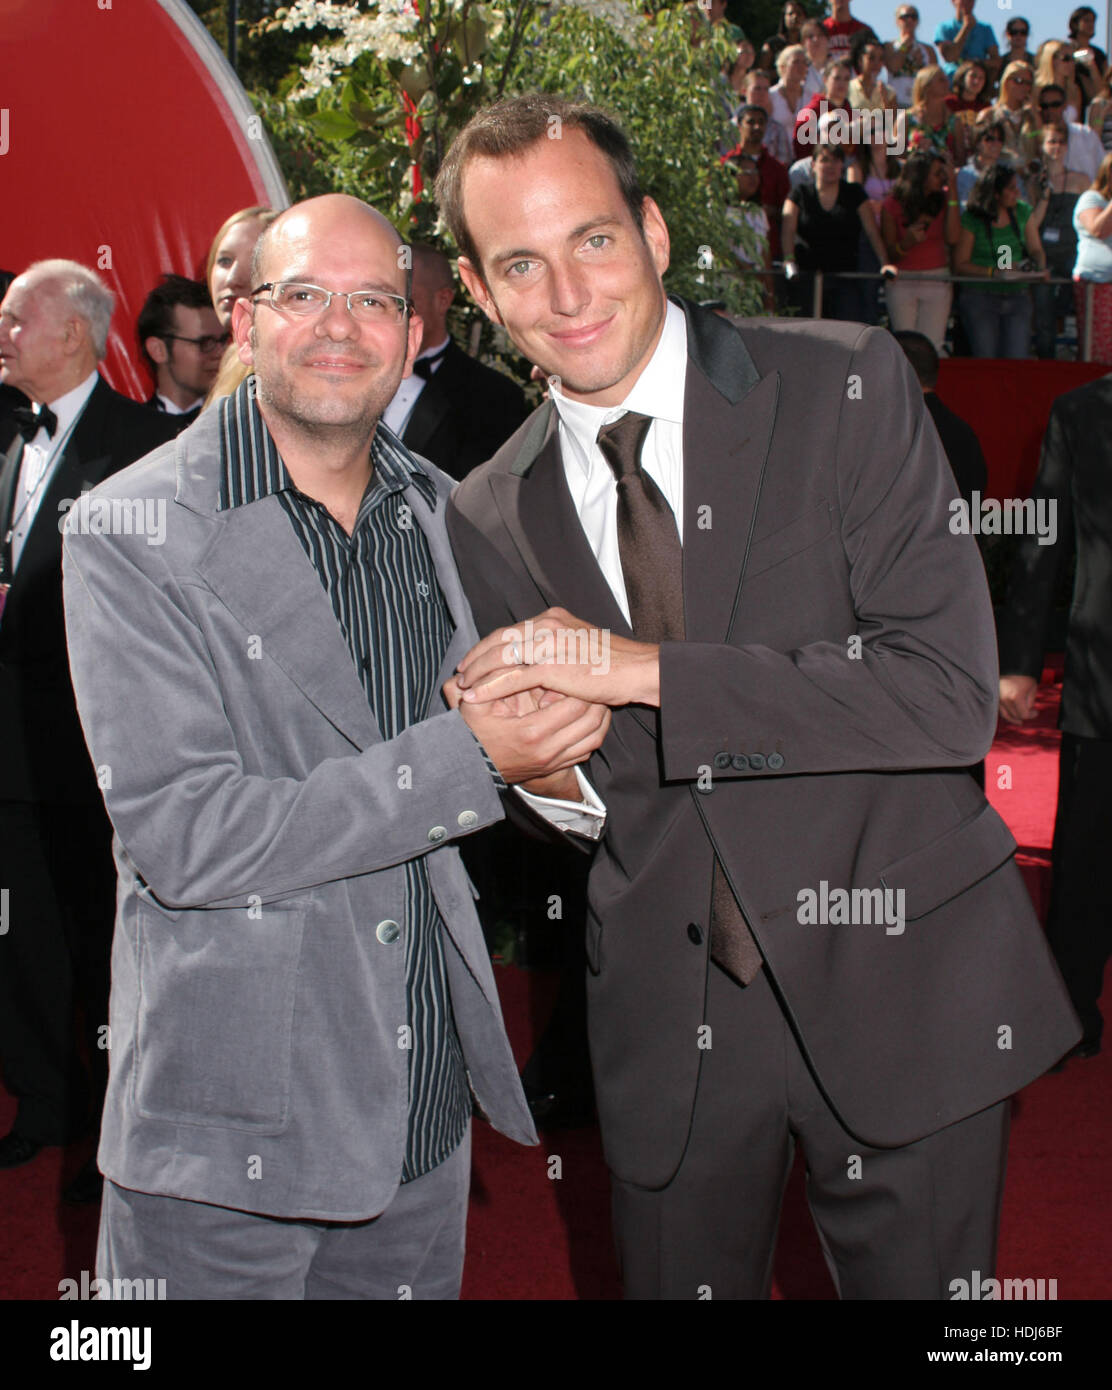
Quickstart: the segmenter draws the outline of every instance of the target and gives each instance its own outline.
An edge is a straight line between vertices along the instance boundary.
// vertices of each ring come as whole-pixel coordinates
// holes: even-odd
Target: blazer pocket
[[[146,1118],[272,1134],[281,1132],[288,1122],[294,1010],[306,909],[294,899],[260,906],[256,917],[249,908],[190,910],[170,919],[149,902],[138,900],[139,1004],[134,1092],[135,1109]]]
[[[746,575],[749,579],[779,564],[824,539],[832,529],[831,505],[824,501],[814,509],[767,536],[755,541],[751,550]]]
[[[991,806],[987,804],[938,839],[889,865],[880,875],[881,886],[886,890],[904,893],[904,919],[913,921],[926,915],[957,897],[993,872],[1009,859],[1016,849],[1016,842],[1005,824]]]

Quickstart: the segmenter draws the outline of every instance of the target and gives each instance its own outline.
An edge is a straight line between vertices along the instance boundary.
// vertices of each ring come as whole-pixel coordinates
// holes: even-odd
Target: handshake
[[[659,706],[659,646],[626,639],[579,621],[565,610],[555,607],[517,627],[498,629],[478,643],[461,661],[453,678],[442,687],[445,701],[460,713],[507,783],[543,796],[580,800],[574,769],[600,746],[609,728],[612,708],[629,703]]]

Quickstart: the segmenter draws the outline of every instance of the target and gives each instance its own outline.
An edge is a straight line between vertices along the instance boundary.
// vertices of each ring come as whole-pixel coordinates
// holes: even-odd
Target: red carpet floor
[[[615,1299],[620,1293],[610,1231],[608,1182],[596,1129],[544,1134],[540,1148],[521,1149],[482,1124],[476,1126],[465,1299]],[[1112,1297],[1111,1224],[1107,1156],[1112,1149],[1112,1051],[1069,1065],[1064,1073],[1037,1080],[1017,1098],[1003,1213],[999,1276],[1057,1279],[1059,1299],[1098,1299]],[[63,1207],[58,1199],[62,1187],[87,1154],[77,1146],[70,1150],[49,1149],[25,1167],[0,1173],[0,1298],[57,1299],[59,1281],[94,1268],[96,1210]],[[1020,843],[1019,860],[1039,911],[1044,911],[1056,782],[1056,688],[1043,685],[1038,721],[1021,731],[1001,730],[988,758],[988,793]],[[806,1208],[798,1162],[785,1201],[775,1271],[774,1297],[795,1300],[832,1299],[834,1294]],[[552,1004],[553,980],[548,976],[500,966],[497,973],[510,1035],[522,1064]],[[15,1105],[0,1091],[0,1134],[9,1128]]]

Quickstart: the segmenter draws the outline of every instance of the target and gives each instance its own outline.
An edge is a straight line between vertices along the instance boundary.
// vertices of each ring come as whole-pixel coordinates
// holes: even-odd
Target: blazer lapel
[[[688,641],[721,643],[730,640],[756,523],[780,392],[779,372],[761,377],[739,333],[728,322],[684,303],[688,324],[689,356],[684,409],[684,564],[685,632]]]
[[[359,750],[382,738],[326,592],[300,544],[278,497],[272,495],[216,515],[219,525],[215,540],[196,565],[199,574],[249,634],[259,637],[263,656],[274,661],[317,708]]]
[[[539,414],[510,473],[491,473],[490,482],[499,511],[525,565],[550,606],[562,606],[583,621],[626,637],[633,636],[589,545],[572,502],[561,459],[555,409],[548,402],[547,413]]]
[[[436,431],[447,412],[450,404],[449,395],[450,379],[442,380],[451,370],[451,347],[439,368],[426,382],[417,399],[405,428],[403,442],[412,453],[421,453]]]

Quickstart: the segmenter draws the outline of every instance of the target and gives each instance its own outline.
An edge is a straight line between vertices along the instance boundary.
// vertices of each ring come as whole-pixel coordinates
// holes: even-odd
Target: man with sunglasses
[[[164,1278],[171,1299],[440,1299],[458,1296],[463,1256],[472,1097],[496,1128],[525,1144],[536,1138],[505,1034],[473,894],[454,842],[501,819],[504,786],[569,771],[601,742],[610,720],[604,707],[552,696],[483,711],[447,709],[440,688],[477,637],[449,549],[443,520],[452,480],[405,449],[380,418],[419,351],[423,326],[409,299],[408,251],[387,219],[355,198],[329,194],[288,208],[255,246],[251,296],[235,301],[231,328],[250,377],[178,438],[90,498],[104,510],[126,494],[166,512],[161,547],[130,534],[89,534],[70,524],[65,543],[67,624],[78,705],[96,764],[113,769],[104,797],[115,828],[120,894],[113,962],[112,1065],[99,1159],[106,1178],[98,1257],[100,1279]]]
[[[223,352],[231,338],[221,328],[206,284],[174,274],[167,274],[146,298],[138,316],[137,329],[142,354],[156,386],[147,404],[168,417],[179,432],[196,418],[218,372]]]
[[[1029,50],[1027,45],[1030,34],[1029,22],[1021,17],[1016,17],[1008,21],[1004,31],[1009,47],[1002,60],[1005,67],[1012,62],[1024,62],[1034,68],[1036,64],[1036,55]]]
[[[885,44],[885,65],[889,75],[889,81],[901,108],[910,107],[915,75],[922,67],[939,63],[933,46],[917,39],[917,28],[920,18],[918,11],[914,6],[905,4],[898,7],[896,14],[899,36],[895,42]]]
[[[1088,126],[1065,120],[1066,92],[1058,84],[1049,84],[1038,89],[1037,110],[1041,131],[1054,126],[1063,129],[1067,135],[1067,147],[1065,165],[1066,171],[1083,173],[1091,180],[1095,180],[1104,152],[1099,135]]]

